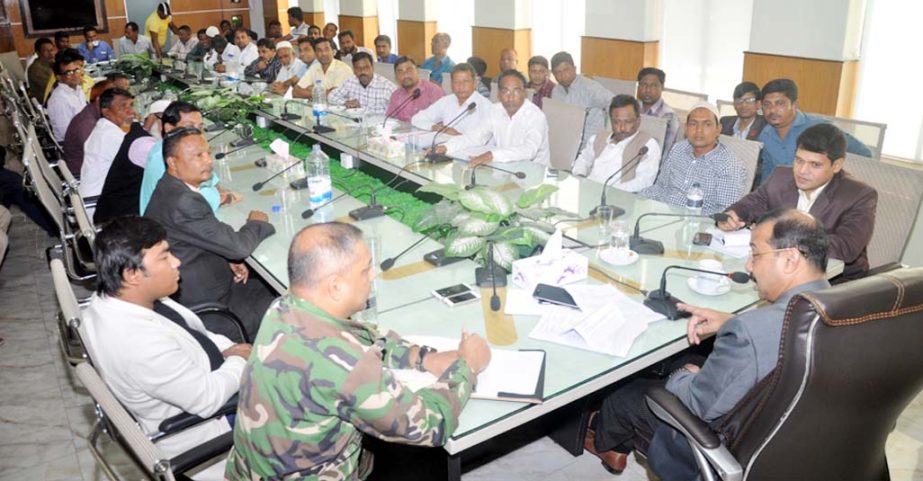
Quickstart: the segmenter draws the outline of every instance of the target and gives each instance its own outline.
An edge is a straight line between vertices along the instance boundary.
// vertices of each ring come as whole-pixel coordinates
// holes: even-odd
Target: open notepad
[[[545,352],[540,350],[513,350],[491,349],[491,360],[487,368],[478,375],[476,388],[471,398],[537,403],[543,402],[545,359]],[[397,369],[392,371],[396,379],[415,392],[436,382],[437,378],[432,374],[411,369]],[[424,336],[407,336],[407,340],[416,344],[434,347],[439,351],[448,351],[457,349],[458,341],[452,338]]]

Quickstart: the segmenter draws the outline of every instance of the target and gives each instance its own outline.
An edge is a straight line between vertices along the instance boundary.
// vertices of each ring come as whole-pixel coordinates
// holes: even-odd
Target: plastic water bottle
[[[327,95],[321,80],[316,80],[313,92],[313,115],[317,120],[318,124],[322,124],[322,118],[327,115]]]
[[[305,170],[307,174],[307,180],[311,207],[315,207],[332,199],[332,184],[329,166],[330,159],[321,149],[319,144],[315,144],[312,149],[311,153],[306,160]]]
[[[699,183],[693,183],[691,187],[688,190],[686,196],[686,213],[690,215],[701,215],[704,201],[704,192]],[[689,217],[688,220],[690,224],[698,224],[700,219],[695,217]]]

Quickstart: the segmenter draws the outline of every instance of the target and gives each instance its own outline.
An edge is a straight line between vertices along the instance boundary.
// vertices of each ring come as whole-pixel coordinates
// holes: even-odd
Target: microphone
[[[589,214],[591,216],[595,216],[599,208],[607,205],[607,188],[612,180],[625,169],[634,164],[640,163],[641,160],[648,151],[648,147],[646,145],[641,147],[636,155],[623,164],[620,168],[607,178],[603,185],[600,201],[600,205],[592,209]],[[625,213],[624,209],[614,207],[617,213],[614,213],[614,218]],[[620,181],[622,176],[619,176]]]
[[[664,252],[663,244],[659,241],[640,237],[640,220],[651,215],[652,216],[686,218],[704,218],[717,221],[724,220],[728,218],[727,214],[722,213],[718,213],[710,215],[688,214],[662,213],[645,213],[638,217],[632,234],[629,239],[629,243],[630,249],[640,254],[645,254],[662,255]]]
[[[216,160],[220,160],[230,155],[246,148],[253,144],[252,143],[250,144],[244,145],[236,148],[226,153],[222,152],[216,154],[215,157]]]
[[[418,99],[421,95],[421,91],[420,88],[416,88],[412,93],[410,97],[401,102],[391,113],[387,113],[381,127],[384,127],[386,124],[388,119],[389,119],[396,115],[400,112],[408,105],[414,100]]]
[[[443,133],[454,125],[464,117],[477,109],[477,102],[470,102],[465,110],[460,113],[447,124],[437,131],[433,138],[430,150],[430,154],[426,158],[431,162],[439,162],[452,160],[450,157],[440,154],[436,154],[435,151],[436,141],[439,135]]]
[[[308,133],[308,130],[303,130],[290,141],[288,141],[289,144],[293,144],[304,135]],[[268,164],[266,159],[262,158],[257,160],[254,162],[257,167],[266,167]],[[305,186],[301,188],[306,187],[306,181]]]
[[[424,235],[419,239],[398,254],[394,256],[384,260],[380,265],[381,271],[386,271],[390,269],[398,259],[411,250],[416,247],[429,238]]]
[[[284,101],[283,106],[282,113],[280,116],[281,119],[286,121],[297,120],[301,118],[301,116],[293,113],[289,113],[287,109],[288,104],[292,102],[296,102],[296,99],[291,99]],[[297,103],[301,103],[299,100]]]
[[[499,311],[501,302],[497,293],[497,276],[495,272],[490,277],[492,289],[492,294],[490,300],[490,306],[492,311],[495,312]],[[493,271],[494,267],[493,242],[491,243],[489,248],[488,257],[488,261]],[[503,278],[505,283],[506,278],[504,274]]]
[[[331,204],[337,200],[349,194],[350,193],[344,191],[339,195],[317,206],[318,207],[309,208],[302,212],[302,219],[308,219],[312,217],[316,211],[321,209],[326,206]]]
[[[670,294],[666,289],[666,278],[667,272],[671,269],[677,269],[716,275],[727,278],[736,283],[744,284],[752,279],[749,273],[739,271],[727,273],[675,265],[670,265],[664,269],[659,288],[649,292],[647,298],[643,301],[644,305],[656,312],[662,314],[671,320],[688,317],[690,313],[678,310],[677,305],[681,301]]]
[[[255,192],[261,190],[265,184],[283,174],[298,165],[303,161],[299,160],[296,160],[282,170],[272,175],[266,179],[260,182],[253,184],[252,189]]]
[[[227,128],[226,124],[223,123],[225,122],[218,121],[204,128],[204,132],[209,132],[207,133],[213,132]]]
[[[466,190],[470,190],[477,186],[476,175],[476,170],[480,167],[485,167],[505,173],[514,176],[518,179],[526,179],[526,174],[521,171],[513,171],[494,166],[488,163],[484,164],[480,164],[471,168],[470,175],[469,184],[465,188]]]

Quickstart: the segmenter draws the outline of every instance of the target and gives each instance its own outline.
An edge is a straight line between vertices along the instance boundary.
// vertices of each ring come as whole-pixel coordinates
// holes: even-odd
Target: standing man
[[[180,128],[164,138],[163,150],[168,172],[160,179],[144,215],[159,222],[165,227],[172,251],[183,264],[180,269],[182,281],[179,292],[174,296],[180,303],[188,307],[208,303],[217,303],[226,307],[244,323],[246,340],[252,338],[258,330],[260,319],[272,301],[273,295],[257,280],[249,280],[249,269],[244,262],[262,241],[275,232],[265,212],[251,211],[245,223],[237,230],[217,219],[212,209],[199,192],[199,186],[213,177],[213,163],[205,137],[197,128]],[[239,332],[223,323],[217,324],[206,317],[205,324],[212,332],[220,333],[238,342],[244,341]]]
[[[422,446],[443,446],[458,426],[458,417],[472,391],[478,375],[490,362],[490,350],[480,335],[463,333],[457,351],[438,352],[406,342],[395,332],[379,332],[375,326],[348,319],[365,307],[375,272],[370,253],[359,229],[349,224],[335,222],[306,226],[292,240],[288,258],[290,290],[267,312],[254,346],[259,355],[251,356],[243,373],[233,447],[228,459],[226,479],[236,481],[259,479],[366,479],[372,468],[372,457],[361,448],[364,434],[394,442]],[[434,384],[414,393],[395,380],[391,369],[414,369],[429,372],[439,378]]]
[[[473,68],[467,62],[455,66],[452,70],[451,76],[452,86],[452,95],[446,95],[425,109],[414,115],[411,121],[413,126],[419,129],[437,131],[444,130],[444,135],[460,135],[474,129],[486,118],[492,104],[489,100],[475,90],[476,74]],[[465,115],[458,117],[466,111],[471,103],[476,103],[475,111],[468,111]],[[453,126],[445,128],[451,122],[457,118]]]
[[[531,102],[525,102],[525,90],[527,82],[522,74],[514,70],[507,70],[499,75],[499,103],[490,105],[485,121],[478,125],[472,130],[454,138],[436,148],[437,154],[462,155],[467,149],[486,145],[490,150],[481,154],[469,156],[470,166],[475,167],[481,164],[493,162],[532,161],[549,166],[548,126],[544,113]]]
[[[81,167],[79,193],[84,199],[100,195],[109,169],[112,164],[136,113],[133,107],[133,97],[131,93],[120,88],[114,87],[102,92],[99,102],[101,116],[84,145],[84,161]]]
[[[531,100],[537,107],[542,108],[543,104],[543,99],[551,97],[556,84],[550,79],[549,70],[549,62],[544,56],[533,56],[528,63],[528,73],[530,85],[528,86],[535,91]]]
[[[759,114],[760,102],[763,97],[758,86],[751,82],[742,82],[736,86],[733,95],[733,99],[736,116],[726,116],[721,118],[722,134],[745,140],[756,140],[767,123],[765,118]]]
[[[431,50],[433,55],[424,61],[420,68],[429,70],[431,71],[430,80],[441,86],[443,73],[451,72],[455,64],[453,60],[447,55],[447,51],[451,44],[451,38],[448,33],[441,32],[436,34],[432,37],[431,44]]]
[[[389,36],[381,34],[374,39],[374,43],[376,51],[377,62],[384,63],[394,64],[398,57],[395,53],[392,52],[392,42]]]
[[[668,153],[674,144],[679,128],[679,121],[671,107],[662,100],[662,93],[665,83],[665,72],[657,68],[647,67],[640,70],[637,77],[638,84],[637,97],[641,103],[642,115],[649,115],[667,120],[668,124],[664,139],[663,152]]]
[[[640,195],[678,207],[685,207],[688,190],[697,184],[704,192],[702,213],[708,215],[720,212],[741,198],[747,190],[746,181],[746,170],[742,162],[723,144],[718,141],[720,133],[717,107],[707,102],[701,101],[694,105],[687,118],[686,131],[686,139],[681,141],[668,153],[654,184],[638,192]]]
[[[113,60],[115,59],[115,55],[110,45],[103,40],[99,40],[97,29],[93,26],[85,26],[83,32],[85,42],[77,46],[77,49],[85,59],[87,63],[92,64]]]
[[[38,99],[40,102],[44,100],[44,92],[47,84],[54,74],[54,69],[53,69],[55,53],[53,42],[45,36],[35,41],[34,47],[36,58],[28,68],[27,75],[29,86],[29,95],[34,98]]]
[[[610,176],[621,169],[622,172],[612,186],[628,192],[636,192],[653,184],[659,169],[661,157],[660,145],[649,134],[640,131],[640,107],[636,99],[628,95],[617,95],[612,100],[609,107],[611,132],[604,131],[591,137],[576,161],[573,170],[573,174],[584,176],[599,183],[605,183]],[[642,147],[647,147],[647,153],[638,159]]]
[[[172,21],[171,10],[168,2],[160,2],[154,12],[151,13],[145,22],[145,33],[150,39],[153,49],[156,58],[160,58],[167,45],[168,32],[177,33],[177,28]]]
[[[304,37],[307,37],[309,25],[304,22],[304,14],[301,8],[296,6],[294,7],[290,7],[287,11],[288,19],[288,23],[291,28],[290,34],[283,36],[282,40],[293,42],[297,41]]]
[[[168,53],[169,57],[180,60],[186,60],[188,55],[193,51],[198,44],[199,40],[195,38],[192,38],[191,28],[187,25],[181,25],[177,31],[177,38],[174,42]],[[203,31],[202,36],[206,33]]]
[[[588,141],[589,137],[599,132],[603,129],[605,113],[608,108],[613,94],[597,82],[577,74],[573,58],[569,53],[561,51],[554,55],[551,60],[551,69],[557,83],[553,88],[551,97],[557,100],[584,108],[587,113],[581,140],[581,149]]]
[[[410,122],[417,113],[425,109],[443,97],[443,90],[428,80],[420,78],[418,69],[413,59],[401,55],[394,63],[395,76],[400,88],[395,89],[391,96],[386,112],[387,116],[395,118],[405,122]],[[418,88],[421,94],[415,99],[409,100]]]
[[[160,54],[155,50],[151,41],[147,36],[139,34],[139,27],[137,23],[133,22],[129,22],[125,27],[123,37],[119,39],[119,55],[134,54],[153,56],[156,59]]]
[[[276,46],[271,39],[263,38],[257,42],[258,57],[249,64],[244,71],[245,76],[250,77],[257,77],[266,82],[273,83],[281,67],[281,62],[276,53]]]
[[[293,96],[297,98],[312,98],[315,81],[320,80],[324,88],[329,91],[340,86],[353,75],[352,68],[343,62],[334,58],[334,43],[326,37],[315,41],[314,47],[317,61],[310,66],[305,74],[298,82],[293,90]]]
[[[87,103],[86,96],[82,87],[84,75],[84,60],[76,50],[68,49],[56,57],[53,66],[57,84],[48,99],[47,106],[48,114],[54,136],[59,143],[63,141],[67,128],[74,116],[82,110]]]
[[[340,43],[340,49],[338,50],[336,58],[347,64],[352,64],[352,59],[354,54],[361,52],[367,53],[371,56],[375,55],[370,49],[356,45],[353,32],[349,30],[343,30],[338,36]]]
[[[297,83],[307,70],[307,66],[296,56],[291,43],[287,41],[280,41],[276,46],[276,55],[281,65],[273,83],[269,86],[271,91],[278,94],[283,94]],[[310,45],[310,41],[305,42]]]
[[[348,108],[363,108],[366,114],[376,115],[385,113],[392,94],[397,87],[389,80],[376,74],[372,65],[372,56],[365,52],[356,52],[352,57],[354,75],[348,79],[339,87],[333,90],[329,96],[329,104],[334,105],[342,105]]]

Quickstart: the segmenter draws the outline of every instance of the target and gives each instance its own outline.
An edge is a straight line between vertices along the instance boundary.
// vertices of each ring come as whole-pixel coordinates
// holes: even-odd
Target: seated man
[[[116,86],[103,92],[99,100],[101,118],[97,121],[96,125],[84,144],[84,161],[81,167],[79,193],[84,199],[96,196],[100,194],[110,167],[136,114],[133,105],[133,97],[131,93]]]
[[[377,36],[374,40],[374,43],[376,51],[376,58],[377,62],[384,63],[394,64],[399,57],[398,55],[392,52],[392,43],[391,38],[387,35],[382,34]]]
[[[314,45],[314,40],[309,37],[303,37],[297,41],[297,49],[295,53],[305,66],[305,71],[316,62],[316,53]]]
[[[410,122],[415,115],[441,99],[444,95],[443,89],[425,79],[420,78],[419,71],[413,59],[402,55],[393,62],[396,80],[400,88],[396,88],[392,94],[386,111],[387,115],[405,122]],[[421,90],[419,97],[412,99],[413,94],[417,89]]]
[[[448,33],[440,32],[434,35],[431,40],[431,48],[432,56],[428,58],[421,64],[420,68],[431,71],[430,80],[440,85],[442,84],[443,73],[453,72],[455,64],[453,60],[447,55],[447,51],[451,44],[451,38]]]
[[[463,135],[452,138],[444,144],[437,147],[436,152],[440,154],[455,155],[462,154],[468,149],[486,146],[489,150],[483,153],[469,156],[470,166],[475,167],[483,163],[517,161],[534,161],[544,165],[549,165],[550,157],[548,139],[548,126],[544,113],[532,103],[525,101],[526,94],[525,90],[527,82],[522,74],[514,70],[509,70],[500,74],[499,91],[500,102],[490,106],[486,117],[482,123]]]
[[[290,289],[267,313],[255,343],[260,354],[249,359],[242,381],[233,448],[228,458],[226,478],[233,481],[263,479],[366,479],[372,467],[372,458],[362,448],[363,433],[392,442],[424,446],[442,446],[458,426],[458,417],[472,391],[478,373],[488,365],[491,351],[480,336],[463,332],[457,351],[435,352],[425,346],[412,345],[394,332],[379,332],[375,326],[347,319],[365,308],[375,270],[361,231],[353,225],[334,222],[311,225],[301,230],[292,241],[288,258]],[[406,369],[414,367],[440,377],[433,385],[414,393],[395,380],[389,368]]]
[[[441,130],[454,120],[455,124],[446,129],[443,135],[459,135],[470,131],[475,127],[482,124],[493,104],[487,98],[476,92],[476,74],[473,68],[466,62],[455,66],[452,70],[451,76],[452,86],[452,95],[444,96],[428,107],[414,115],[411,121],[413,126],[419,129],[437,131]],[[466,111],[471,103],[476,103],[476,109],[458,117]]]
[[[84,144],[94,129],[101,116],[99,105],[99,100],[102,93],[110,88],[118,87],[127,91],[130,85],[127,78],[112,79],[108,78],[95,84],[91,90],[88,104],[73,118],[66,131],[64,141],[62,145],[64,159],[73,176],[79,179],[84,159]]]
[[[744,140],[757,140],[766,124],[766,119],[759,112],[762,95],[758,86],[752,82],[742,82],[735,87],[733,94],[733,99],[736,116],[725,116],[720,119],[723,134]]]
[[[258,53],[258,57],[255,59],[245,68],[244,73],[246,77],[257,77],[266,82],[273,83],[281,67],[281,62],[276,53],[276,46],[269,38],[263,38],[256,42]]]
[[[208,36],[207,29],[199,29],[196,34],[198,40],[194,47],[187,53],[186,60],[190,62],[202,62],[211,49],[211,37]]]
[[[97,291],[83,312],[86,348],[95,366],[116,397],[138,421],[142,430],[149,435],[156,434],[162,421],[185,412],[205,418],[213,415],[237,393],[241,375],[251,350],[250,344],[234,344],[227,337],[208,331],[195,314],[169,298],[178,286],[180,261],[171,253],[165,230],[154,221],[133,216],[117,218],[97,233],[94,255],[98,274]],[[170,458],[230,431],[231,426],[223,416],[202,423],[155,442]],[[223,459],[198,474],[195,479],[221,480],[225,463]]]
[[[199,185],[211,179],[213,163],[205,137],[197,128],[180,128],[164,138],[163,150],[168,172],[159,180],[144,216],[159,221],[166,229],[173,251],[183,264],[181,271],[183,281],[179,291],[174,297],[183,305],[194,306],[206,303],[220,303],[242,320],[248,338],[257,332],[260,319],[274,298],[258,280],[248,282],[249,271],[244,261],[263,240],[275,232],[265,212],[251,211],[245,224],[237,230],[218,220],[208,203],[199,192]],[[206,327],[241,342],[240,334],[223,323],[219,326],[205,318]]]
[[[353,65],[353,56],[360,52],[369,54],[372,59],[375,53],[368,48],[356,45],[355,41],[355,37],[352,31],[348,30],[344,30],[338,34],[339,44],[340,47],[336,54],[336,58],[349,65]]]
[[[283,34],[282,29],[281,22],[277,20],[271,20],[267,25],[266,37],[276,43],[283,40]]]
[[[119,39],[119,55],[140,55],[158,57],[159,53],[154,50],[154,47],[149,37],[140,34],[138,24],[134,22],[128,22],[125,27],[123,37]]]
[[[557,84],[552,91],[551,98],[587,109],[587,114],[582,137],[582,146],[586,144],[590,136],[594,135],[602,130],[604,126],[605,113],[613,96],[611,92],[594,80],[577,74],[573,58],[569,53],[561,51],[554,55],[551,59],[551,68]]]
[[[637,91],[637,97],[641,103],[643,115],[649,115],[667,120],[668,124],[663,143],[663,152],[669,152],[676,141],[679,128],[679,120],[671,107],[665,103],[661,96],[665,83],[665,72],[656,68],[648,67],[640,70],[637,77],[638,84]]]
[[[77,49],[85,59],[88,64],[93,64],[100,62],[115,60],[115,54],[111,47],[106,41],[98,39],[98,34],[97,29],[93,26],[86,26],[83,30],[83,34],[85,39],[84,43],[77,46]]]
[[[75,50],[69,49],[57,55],[53,64],[53,68],[57,81],[57,85],[51,93],[47,102],[47,112],[55,139],[59,142],[63,142],[66,131],[71,121],[87,104],[86,96],[82,87],[84,76],[84,60]]]
[[[611,133],[604,131],[591,137],[576,161],[573,170],[573,174],[583,176],[600,183],[605,183],[608,178],[621,169],[619,176],[609,185],[628,192],[636,192],[653,184],[659,170],[661,154],[659,143],[645,132],[640,131],[640,108],[636,99],[628,95],[616,95],[608,107],[611,124]],[[638,160],[641,147],[647,147],[647,152]]]
[[[791,79],[776,79],[768,82],[762,89],[762,110],[768,124],[761,132],[757,139],[764,144],[760,154],[760,169],[757,180],[759,184],[767,182],[776,167],[782,165],[791,165],[795,154],[797,137],[806,129],[821,122],[829,122],[825,119],[803,113],[799,110],[797,85]],[[848,133],[844,132],[847,142],[846,151],[853,154],[871,157],[872,153],[868,147]]]
[[[634,448],[647,452],[649,465],[662,480],[693,479],[697,473],[694,461],[689,465],[693,473],[677,473],[671,463],[683,464],[664,453],[664,448],[677,441],[690,450],[685,440],[671,435],[672,429],[660,423],[645,403],[645,394],[649,387],[666,385],[693,413],[709,423],[725,415],[762,379],[774,369],[777,364],[782,325],[789,300],[800,292],[826,288],[827,243],[823,225],[808,214],[792,210],[779,210],[766,215],[754,229],[751,241],[751,254],[745,267],[754,279],[759,297],[772,304],[735,315],[679,304],[680,308],[693,314],[688,323],[689,344],[698,344],[706,334],[716,333],[713,351],[701,367],[691,363],[681,365],[666,379],[636,379],[619,388],[605,398],[598,412],[591,414],[584,449],[603,459],[603,466],[610,472],[620,472],[625,468],[628,455]]]
[[[543,98],[551,98],[553,90],[556,85],[550,78],[549,63],[545,57],[541,56],[533,56],[528,63],[528,68],[529,86],[534,92],[533,96],[531,100],[541,109],[543,105]]]
[[[249,65],[259,58],[259,53],[256,41],[251,38],[248,29],[239,26],[235,31],[234,36],[234,43],[240,52],[236,60],[232,60],[228,65],[234,65],[234,72],[242,74]]]
[[[722,211],[742,197],[747,190],[745,165],[727,147],[718,140],[720,133],[717,108],[708,102],[701,101],[694,105],[687,118],[686,131],[686,139],[678,142],[669,153],[654,184],[638,192],[640,195],[678,207],[686,206],[688,190],[697,185],[703,190],[702,214],[709,215]]]
[[[54,45],[52,41],[44,36],[35,41],[34,47],[36,58],[27,69],[27,75],[29,87],[29,95],[37,99],[41,102],[44,98],[44,90],[48,82],[54,75],[53,65],[55,56]]]
[[[316,80],[320,80],[323,87],[328,93],[333,89],[338,87],[353,75],[352,67],[334,58],[334,47],[332,41],[326,38],[321,38],[314,41],[314,49],[316,56],[316,61],[310,64],[304,76],[298,81],[293,90],[293,96],[297,98],[312,98]]]
[[[192,37],[191,28],[187,25],[181,25],[177,31],[177,38],[175,38],[172,46],[169,50],[167,55],[172,58],[185,61],[190,53],[193,51],[198,44],[198,39]],[[202,57],[194,57],[189,60],[194,60]],[[203,37],[205,32],[203,31]]]
[[[321,29],[318,25],[309,25],[308,30],[308,39],[312,40],[312,41],[317,39],[323,37]]]
[[[307,66],[297,56],[292,44],[288,41],[283,41],[276,43],[276,56],[280,62],[280,66],[275,78],[270,86],[271,91],[278,94],[283,94],[297,83],[307,70]]]
[[[204,62],[206,69],[221,73],[225,73],[229,65],[234,65],[240,56],[240,49],[235,45],[226,41],[223,36],[217,35],[211,39],[211,43],[212,49],[205,58]]]
[[[387,108],[389,100],[396,87],[391,81],[375,73],[372,63],[372,56],[365,52],[356,52],[351,58],[354,74],[341,85],[330,93],[328,100],[330,105],[340,105],[349,108],[363,108],[366,114],[383,115]]]
[[[477,92],[486,98],[491,99],[491,91],[490,87],[491,79],[486,76],[487,66],[486,62],[481,57],[475,56],[471,56],[464,61],[473,68],[476,74],[475,78],[476,88]]]
[[[505,48],[501,50],[499,61],[499,70],[501,73],[507,70],[518,70],[518,54],[515,49],[509,48]],[[490,80],[490,85],[498,85],[499,75]]]
[[[769,211],[781,208],[793,208],[810,213],[823,224],[827,232],[830,257],[845,261],[844,272],[835,280],[840,282],[863,277],[869,269],[867,247],[874,230],[878,195],[876,190],[850,175],[844,169],[846,140],[841,130],[831,124],[821,123],[804,130],[797,139],[797,149],[792,167],[777,167],[764,184],[727,209],[728,220],[718,224],[721,229],[728,231],[744,228]]]

